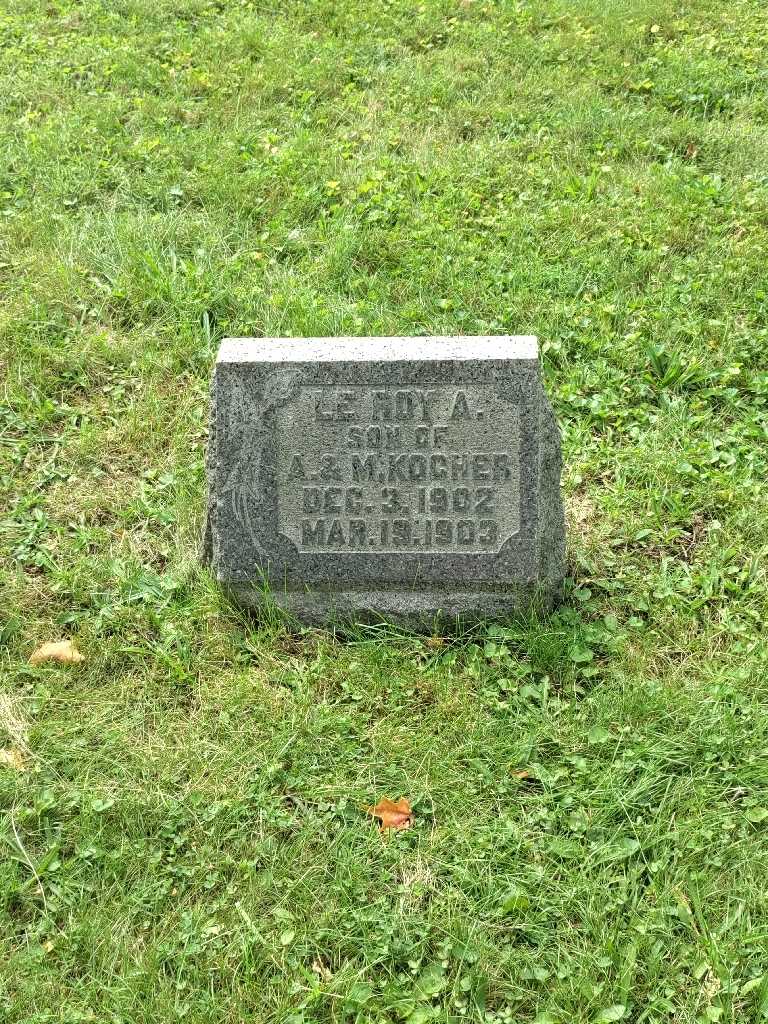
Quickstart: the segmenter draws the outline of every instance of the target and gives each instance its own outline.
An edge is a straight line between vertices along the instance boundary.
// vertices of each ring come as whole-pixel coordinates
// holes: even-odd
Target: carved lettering
[[[353,455],[351,459],[351,473],[353,481],[371,481],[377,478],[376,475],[377,462],[373,455],[368,455],[363,459],[357,456]]]
[[[324,546],[325,540],[325,526],[323,520],[317,520],[313,523],[307,520],[302,520],[301,524],[302,534],[302,545],[308,549],[317,548]]]
[[[450,416],[450,420],[471,419],[471,414],[465,392],[463,391],[458,391],[454,400]]]
[[[520,528],[519,409],[498,395],[492,386],[432,384],[427,387],[342,385],[316,386],[303,389],[276,410],[276,482],[279,531],[302,552],[309,554],[389,554],[430,555],[495,554]]]

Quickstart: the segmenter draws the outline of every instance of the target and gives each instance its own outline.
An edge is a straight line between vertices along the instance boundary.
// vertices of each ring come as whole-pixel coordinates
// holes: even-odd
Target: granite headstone
[[[224,339],[214,369],[208,463],[209,495],[203,555],[220,582],[243,603],[256,606],[271,600],[303,621],[318,624],[377,617],[428,627],[441,620],[499,617],[536,603],[547,606],[556,599],[564,574],[564,524],[560,488],[561,455],[558,429],[542,386],[536,337],[481,337]]]

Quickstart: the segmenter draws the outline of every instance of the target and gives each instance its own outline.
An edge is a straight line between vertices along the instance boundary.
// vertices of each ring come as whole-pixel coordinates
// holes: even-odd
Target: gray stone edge
[[[385,621],[415,629],[429,628],[438,624],[444,625],[460,620],[469,623],[508,617],[520,612],[535,609],[545,612],[553,609],[560,596],[560,586],[506,587],[502,590],[434,588],[428,591],[388,589],[384,590],[282,591],[261,589],[256,585],[224,585],[224,589],[238,604],[262,613],[272,606],[288,616],[314,626],[342,625],[351,622]]]

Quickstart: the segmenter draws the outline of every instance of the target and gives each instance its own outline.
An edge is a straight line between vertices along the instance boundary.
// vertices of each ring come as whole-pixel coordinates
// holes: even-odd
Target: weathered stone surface
[[[564,575],[564,524],[560,490],[560,447],[558,430],[542,387],[535,337],[499,337],[227,339],[222,342],[214,372],[208,464],[209,496],[204,553],[218,580],[246,604],[258,606],[265,600],[265,583],[273,601],[305,622],[324,623],[377,616],[427,627],[439,619],[499,617],[535,602],[553,603]]]

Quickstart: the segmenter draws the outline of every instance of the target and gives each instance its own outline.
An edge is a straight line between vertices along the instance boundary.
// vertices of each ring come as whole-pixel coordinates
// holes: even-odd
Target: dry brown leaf
[[[520,770],[512,772],[512,777],[523,780],[530,777],[530,772],[527,770]]]
[[[410,804],[406,798],[402,797],[396,802],[386,797],[373,806],[368,808],[368,813],[375,817],[379,818],[381,822],[380,826],[381,830],[390,829],[408,829],[412,823],[412,812]]]
[[[427,638],[426,641],[426,645],[431,648],[436,649],[442,648],[446,643],[445,637],[435,635]]]
[[[16,771],[21,772],[26,771],[26,765],[19,750],[13,747],[0,749],[0,765],[4,765]]]
[[[333,978],[333,971],[326,965],[321,957],[316,957],[312,964],[312,970],[319,975],[322,980],[327,982]]]
[[[66,664],[75,664],[83,661],[84,657],[77,649],[71,640],[62,640],[55,642],[49,642],[42,645],[34,651],[29,660],[30,664],[37,665],[49,661],[55,661]]]

